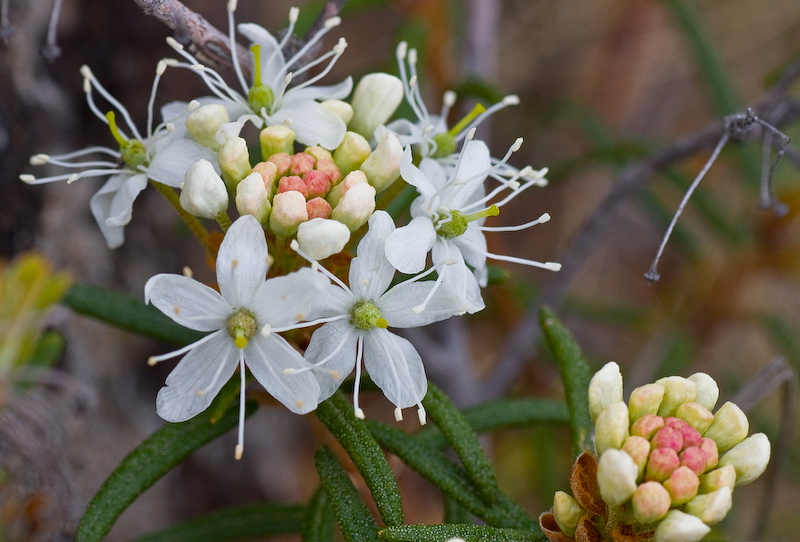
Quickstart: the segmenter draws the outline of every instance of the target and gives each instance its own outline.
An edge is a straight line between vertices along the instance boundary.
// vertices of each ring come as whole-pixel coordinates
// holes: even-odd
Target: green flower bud
[[[681,404],[694,401],[697,397],[697,384],[686,378],[674,376],[658,379],[655,383],[664,387],[665,393],[657,414],[661,416],[673,416]]]
[[[555,520],[562,532],[569,536],[574,536],[579,520],[587,513],[577,502],[572,496],[562,491],[556,491],[554,499],[553,513]]]
[[[348,129],[360,134],[369,140],[373,138],[375,129],[386,122],[394,113],[403,98],[404,94],[402,82],[396,77],[385,73],[371,73],[363,77],[356,86],[351,102],[354,113],[352,120],[348,124]]]
[[[378,193],[387,188],[399,178],[400,174],[399,166],[403,150],[399,140],[395,134],[387,131],[381,139],[376,148],[364,161],[359,169],[364,172],[371,185],[375,188]]]
[[[693,381],[697,385],[698,393],[695,401],[703,406],[711,412],[714,408],[719,396],[719,389],[714,379],[707,374],[698,372],[688,377],[689,380]]]
[[[367,140],[358,133],[347,131],[341,144],[336,149],[333,154],[334,161],[341,171],[342,175],[346,175],[353,171],[358,169],[370,154],[372,150]]]
[[[771,452],[770,442],[763,433],[756,433],[743,440],[732,448],[720,458],[719,465],[723,467],[731,464],[736,472],[736,486],[744,485],[751,482],[760,476],[765,470],[769,460]]]
[[[700,433],[704,433],[713,422],[714,416],[708,409],[699,403],[695,402],[687,402],[678,407],[675,416],[685,421]]]
[[[671,498],[669,492],[658,482],[650,481],[639,485],[631,498],[634,517],[639,522],[643,524],[647,524],[655,522],[661,519],[668,513],[671,503]]]
[[[267,161],[273,154],[285,153],[290,155],[294,153],[294,145],[296,134],[290,127],[283,125],[274,125],[263,128],[259,135],[262,160]]]
[[[598,454],[602,454],[607,450],[611,448],[620,449],[626,439],[629,435],[628,412],[627,406],[623,401],[619,401],[608,406],[599,414],[595,423],[595,446]]]
[[[724,486],[710,493],[699,495],[694,498],[685,505],[683,510],[688,513],[698,517],[707,525],[713,525],[721,521],[725,517],[732,506],[732,492],[730,487]]]
[[[229,191],[234,193],[236,185],[250,173],[252,169],[249,159],[249,153],[246,142],[242,137],[234,137],[225,141],[220,148],[218,155],[218,162],[222,171],[222,177]]]
[[[664,387],[658,384],[651,383],[637,388],[631,393],[629,400],[629,417],[632,424],[644,416],[657,414],[658,411],[664,397],[665,391]]]
[[[671,510],[659,524],[656,529],[654,535],[655,542],[697,542],[710,532],[710,528],[697,517],[678,510]]]
[[[736,405],[730,402],[726,402],[714,415],[714,419],[709,427],[703,435],[704,437],[711,438],[716,441],[719,453],[724,453],[740,442],[747,436],[749,429],[749,423],[747,418],[743,411]]]
[[[222,125],[229,122],[229,116],[225,107],[220,104],[207,104],[199,107],[190,113],[186,120],[186,128],[190,135],[200,144],[214,151],[218,151],[221,145],[215,140],[215,135]]]
[[[612,506],[618,506],[629,500],[637,488],[636,477],[637,479],[638,468],[631,457],[625,452],[611,447],[603,453],[598,461],[597,474],[598,487],[603,501]]]
[[[720,488],[725,487],[733,488],[736,483],[736,472],[733,465],[728,464],[705,473],[699,477],[700,483],[698,491],[703,494],[712,492]]]
[[[594,374],[590,381],[588,391],[590,413],[593,422],[596,421],[600,413],[608,406],[613,403],[623,401],[623,388],[622,377],[617,363],[613,362],[608,362],[601,369]]]

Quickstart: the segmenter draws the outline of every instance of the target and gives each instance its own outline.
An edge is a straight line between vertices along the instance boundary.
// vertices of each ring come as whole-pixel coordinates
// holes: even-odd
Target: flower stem
[[[208,232],[198,218],[186,211],[181,207],[178,194],[170,187],[162,183],[150,180],[150,183],[159,191],[178,213],[181,218],[194,236],[199,240],[211,257],[216,258],[218,248],[209,243]]]
[[[232,223],[231,220],[226,211],[221,211],[215,218],[215,219],[222,229],[223,231],[227,231],[230,227]]]

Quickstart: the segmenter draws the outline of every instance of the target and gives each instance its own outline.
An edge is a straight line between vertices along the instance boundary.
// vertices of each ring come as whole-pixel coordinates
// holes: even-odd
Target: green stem
[[[206,229],[197,217],[187,212],[181,207],[178,194],[170,187],[162,183],[150,180],[151,185],[155,187],[175,209],[192,234],[199,240],[210,256],[216,258],[218,248],[209,243],[208,234]]]
[[[225,233],[231,225],[232,221],[226,211],[221,211],[215,218],[217,222],[220,226]]]

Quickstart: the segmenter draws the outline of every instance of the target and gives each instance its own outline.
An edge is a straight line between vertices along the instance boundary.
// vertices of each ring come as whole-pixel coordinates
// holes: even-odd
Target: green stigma
[[[439,133],[434,135],[433,139],[437,146],[436,150],[433,154],[433,158],[442,158],[452,155],[456,150],[456,138],[460,132],[464,130],[471,122],[481,114],[486,111],[486,107],[478,102],[472,110],[447,132]]]
[[[148,160],[146,147],[142,141],[135,139],[126,139],[120,132],[116,122],[114,111],[108,111],[105,116],[108,122],[109,128],[115,140],[119,145],[122,159],[126,165],[132,169],[136,169],[139,166],[146,165]]]
[[[227,331],[233,340],[236,347],[243,349],[248,345],[249,341],[255,334],[258,328],[256,320],[253,314],[249,311],[245,309],[239,309],[239,311],[229,318],[226,325]]]
[[[379,308],[369,301],[362,301],[355,304],[351,311],[351,323],[360,329],[367,331],[377,327],[384,329],[388,327],[388,322],[383,318]]]
[[[261,78],[261,64],[260,45],[254,44],[250,49],[254,56],[254,81],[253,85],[248,92],[248,102],[252,110],[259,113],[263,108],[269,112],[274,100],[274,90],[268,86],[263,84]]]
[[[437,214],[436,225],[437,234],[447,239],[451,239],[459,236],[465,233],[470,222],[491,216],[495,216],[499,215],[499,209],[497,205],[491,205],[489,208],[467,215],[462,212],[457,210],[453,210],[449,212],[440,212]]]

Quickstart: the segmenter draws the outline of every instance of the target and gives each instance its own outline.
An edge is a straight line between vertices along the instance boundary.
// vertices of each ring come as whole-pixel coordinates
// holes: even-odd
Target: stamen
[[[547,222],[552,218],[548,213],[545,213],[537,219],[520,225],[512,226],[490,227],[480,226],[481,231],[501,232],[514,231],[519,231],[540,224]]]
[[[418,408],[418,415],[419,423],[422,425],[427,425],[426,412],[421,402],[417,404]]]
[[[153,82],[147,109],[147,135],[149,139],[153,134],[152,128],[153,120],[153,112],[157,88],[159,84],[161,76],[162,76],[166,69],[166,64],[162,60],[158,62],[156,70],[156,75]]]
[[[341,18],[337,16],[334,16],[325,21],[324,26],[326,29],[330,29],[340,25],[341,23]]]
[[[152,366],[162,361],[182,355],[206,342],[217,335],[216,333],[212,333],[191,344],[174,351],[160,355],[148,357],[148,365]]]
[[[298,74],[320,63],[324,60],[332,56],[333,58],[326,67],[325,69],[313,77],[294,87],[295,90],[309,86],[317,82],[328,74],[347,47],[347,43],[344,38],[340,38],[337,44],[332,50],[313,61],[298,69],[293,73]]]
[[[240,350],[240,403],[239,416],[238,441],[235,450],[235,459],[240,460],[243,454],[244,446],[244,432],[245,410],[245,389],[246,385],[245,370],[245,363],[243,354]]]
[[[84,65],[81,69],[81,73],[91,82],[91,86],[95,89],[121,114],[132,134],[133,138],[142,141],[144,140],[132,120],[126,108],[104,88],[94,76],[88,66]]]
[[[402,410],[398,407],[399,408],[395,408],[394,413],[395,419],[398,423],[399,422],[403,420]]]
[[[289,368],[283,370],[281,374],[288,375],[301,373],[322,366],[335,356],[343,347],[350,337],[349,335],[345,335],[334,350],[327,356],[321,360],[313,364],[299,369]],[[338,376],[334,376],[334,378],[338,378]]]
[[[471,214],[463,216],[467,223],[485,218],[491,216],[498,216],[500,213],[499,207],[496,205],[491,205],[490,207],[482,211],[475,212]]]
[[[235,28],[234,13],[237,7],[237,0],[229,0],[227,7],[228,30],[229,46],[233,68],[237,79],[242,89],[246,94],[248,87],[239,63],[238,52],[238,48],[235,36]]]
[[[558,271],[561,269],[562,265],[556,262],[541,262],[509,256],[499,255],[487,252],[486,256],[491,259],[503,261],[536,267],[552,271]]]
[[[361,368],[363,353],[363,340],[360,336],[357,341],[357,353],[355,369],[354,394],[353,396],[354,412],[355,417],[359,419],[364,419],[365,418],[363,410],[359,406],[359,394],[361,379]]]
[[[486,107],[479,103],[477,103],[472,110],[447,132],[452,136],[455,137],[479,116],[486,111]]]
[[[312,258],[306,253],[300,249],[299,244],[295,238],[290,243],[290,248],[307,261],[312,264],[312,269],[321,272],[330,279],[346,291],[352,293],[350,289],[337,277],[334,275],[323,266],[319,265],[317,261]]]
[[[182,270],[183,275],[189,278],[193,278],[193,273],[192,269],[188,266],[184,266]]]
[[[29,160],[30,164],[36,166],[43,165],[49,162],[50,157],[46,154],[37,154],[32,156],[31,156]]]

